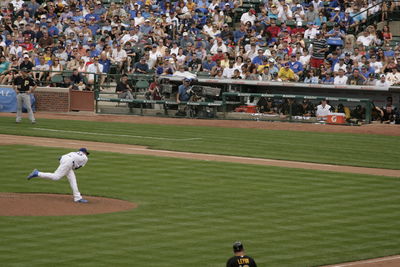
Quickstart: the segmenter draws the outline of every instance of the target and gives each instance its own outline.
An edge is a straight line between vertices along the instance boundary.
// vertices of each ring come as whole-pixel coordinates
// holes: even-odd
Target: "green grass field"
[[[276,131],[256,129],[245,129],[214,127],[205,127],[139,124],[52,120],[41,119],[39,124],[33,126],[27,122],[20,125],[16,125],[13,118],[0,117],[0,133],[74,139],[96,141],[143,145],[156,149],[160,149],[230,155],[301,161],[310,162],[380,168],[400,169],[400,148],[400,137],[360,134],[317,133],[289,131]]]
[[[226,259],[232,255],[231,244],[240,239],[259,266],[312,266],[399,254],[400,224],[399,178],[315,171],[274,167],[110,153],[93,151],[87,166],[77,171],[80,190],[84,195],[102,196],[127,200],[140,204],[136,210],[117,213],[81,216],[15,217],[0,217],[0,266],[207,266],[224,266]],[[0,133],[44,136],[148,145],[154,148],[211,153],[277,158],[398,169],[399,155],[399,138],[381,136],[314,133],[198,127],[189,127],[41,120],[38,125],[14,125],[12,118],[0,118]],[[17,145],[0,147],[1,192],[41,192],[70,194],[67,179],[56,182],[39,180],[26,181],[25,177],[34,167],[50,172],[57,167],[57,157],[71,150]],[[202,138],[182,142],[186,138]],[[371,155],[383,155],[372,160]],[[347,152],[342,157],[338,151]]]

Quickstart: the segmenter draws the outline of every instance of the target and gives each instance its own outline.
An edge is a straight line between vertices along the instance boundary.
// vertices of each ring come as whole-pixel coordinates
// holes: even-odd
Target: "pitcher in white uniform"
[[[46,179],[55,180],[53,181],[59,180],[63,177],[66,176],[70,184],[73,194],[74,202],[81,203],[88,203],[89,200],[83,199],[78,189],[76,178],[74,170],[84,167],[88,160],[88,155],[90,154],[86,148],[81,148],[76,152],[71,152],[62,156],[60,159],[60,164],[56,171],[53,173],[40,172],[37,169],[33,170],[27,178],[29,180],[35,177]]]

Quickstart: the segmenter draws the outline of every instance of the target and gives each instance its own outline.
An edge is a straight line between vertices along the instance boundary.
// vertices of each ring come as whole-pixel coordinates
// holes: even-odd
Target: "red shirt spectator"
[[[266,28],[266,32],[269,33],[270,37],[273,38],[277,38],[277,37],[280,32],[280,27],[276,26],[276,23],[273,21],[271,21],[271,25]]]

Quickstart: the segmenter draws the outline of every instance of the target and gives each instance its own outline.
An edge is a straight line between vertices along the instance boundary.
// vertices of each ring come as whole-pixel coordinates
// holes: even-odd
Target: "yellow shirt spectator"
[[[296,81],[296,77],[294,72],[290,68],[288,64],[284,64],[286,65],[280,69],[278,73],[278,77],[283,81]]]
[[[269,64],[264,64],[266,65],[259,65],[257,69],[257,72],[260,74],[262,74],[265,67],[269,67]]]

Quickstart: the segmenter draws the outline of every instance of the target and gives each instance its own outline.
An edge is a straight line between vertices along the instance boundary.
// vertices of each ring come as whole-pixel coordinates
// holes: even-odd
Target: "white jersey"
[[[73,169],[77,169],[84,166],[87,163],[88,159],[88,158],[85,153],[81,152],[82,151],[78,151],[76,152],[71,152],[62,156],[62,158],[71,158],[73,165]]]

